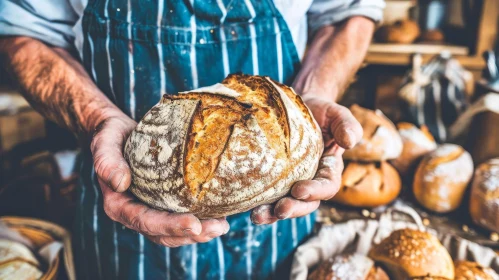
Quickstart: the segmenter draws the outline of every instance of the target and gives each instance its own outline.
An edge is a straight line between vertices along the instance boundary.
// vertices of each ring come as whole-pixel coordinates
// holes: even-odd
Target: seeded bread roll
[[[445,144],[440,146],[434,151],[425,156],[419,165],[415,174],[413,187],[414,195],[418,202],[426,208],[433,211],[443,213],[454,210],[460,205],[466,188],[472,176],[473,170],[473,163],[470,154],[461,147],[453,144]]]
[[[402,152],[399,157],[391,161],[392,165],[403,175],[407,174],[411,170],[413,170],[415,164],[426,154],[436,149],[437,145],[433,137],[426,126],[422,126],[421,129],[414,125],[409,123],[402,122],[397,124],[398,131],[401,137],[403,144]]]
[[[475,262],[465,261],[460,261],[455,263],[455,280],[499,280],[499,276],[492,268],[484,267]]]
[[[194,214],[200,218],[217,218],[246,211],[260,205],[274,202],[288,193],[293,183],[312,178],[317,170],[319,159],[323,151],[322,135],[318,125],[301,99],[291,88],[276,82],[267,77],[243,75],[229,75],[221,84],[172,95],[167,95],[144,116],[128,139],[125,148],[125,157],[131,167],[132,179],[131,192],[144,202],[156,208],[177,212]]]
[[[352,255],[341,255],[333,257],[323,262],[308,276],[308,280],[390,280],[382,268],[375,266],[374,262],[368,257],[358,254],[354,254]]]
[[[378,244],[373,246],[369,253],[369,257],[382,266],[388,273],[391,279],[406,279],[426,277],[440,277],[446,279],[454,279],[454,267],[453,262],[449,254],[436,237],[429,233],[417,230],[407,229],[402,229],[393,232]]]
[[[372,163],[349,162],[346,166],[342,175],[342,184],[337,194],[330,200],[346,205],[360,207],[375,207],[387,204],[395,199],[401,191],[401,180],[396,170],[388,162]]]
[[[362,126],[363,130],[363,136],[361,140],[354,148],[345,151],[343,158],[349,160],[369,162],[372,161],[381,161],[398,158],[402,151],[402,140],[396,129],[394,124],[379,110],[374,111],[363,108],[357,105],[352,105],[350,109],[352,113]]]
[[[499,233],[499,158],[495,158],[479,165],[475,172],[471,190],[470,207],[470,213],[472,218],[475,223],[488,229]]]

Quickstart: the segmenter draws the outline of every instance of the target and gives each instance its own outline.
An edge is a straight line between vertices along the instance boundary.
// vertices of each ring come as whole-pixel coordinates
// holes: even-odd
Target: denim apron
[[[82,54],[83,64],[98,86],[121,110],[137,121],[165,94],[171,94],[213,84],[219,82],[230,73],[239,72],[269,76],[290,85],[299,66],[299,59],[288,28],[271,0],[90,0],[84,12],[83,21],[84,42]],[[209,242],[174,248],[167,248],[157,245],[141,235],[110,220],[104,213],[101,194],[93,167],[91,155],[87,147],[83,152],[83,160],[79,195],[80,201],[74,238],[75,260],[79,279],[236,279],[283,279],[288,278],[291,258],[294,248],[310,234],[315,218],[313,214],[305,217],[280,221],[273,225],[256,226],[251,223],[249,212],[227,217],[231,227],[230,233]]]

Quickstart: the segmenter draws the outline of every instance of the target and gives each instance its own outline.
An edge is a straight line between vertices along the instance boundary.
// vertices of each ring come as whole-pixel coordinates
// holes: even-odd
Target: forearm
[[[24,96],[34,108],[47,118],[79,135],[90,135],[97,125],[105,119],[114,115],[118,116],[123,113],[98,89],[79,62],[63,49],[52,48],[34,39],[23,37],[0,38],[0,52],[7,70],[18,84]]]
[[[374,23],[369,19],[362,17],[352,17],[340,25],[334,26],[325,26],[318,31],[309,47],[307,54],[303,60],[302,67],[296,78],[293,87],[306,98],[311,97],[319,97],[327,100],[336,101],[341,93],[347,88],[351,79],[360,66],[365,56],[374,31]]]

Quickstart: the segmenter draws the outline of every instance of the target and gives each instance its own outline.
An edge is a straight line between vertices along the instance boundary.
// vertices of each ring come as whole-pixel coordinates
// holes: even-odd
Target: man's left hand
[[[318,208],[321,200],[327,200],[333,197],[337,192],[341,183],[341,176],[343,169],[343,164],[342,155],[345,149],[352,148],[361,139],[363,131],[361,126],[348,109],[336,103],[317,97],[303,98],[321,128],[324,141],[325,149],[319,163],[318,169],[315,176],[312,180],[305,180],[296,182],[291,189],[291,195],[283,198],[273,205],[261,205],[252,210],[251,220],[256,224],[270,224],[282,219],[293,218],[308,215]]]

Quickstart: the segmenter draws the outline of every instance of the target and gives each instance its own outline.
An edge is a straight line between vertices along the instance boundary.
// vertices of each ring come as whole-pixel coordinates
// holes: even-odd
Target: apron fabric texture
[[[299,59],[288,28],[271,0],[186,0],[90,0],[83,17],[84,43],[82,56],[83,64],[98,86],[121,110],[137,121],[165,94],[171,94],[217,83],[230,73],[239,72],[264,75],[290,85],[299,66]],[[141,235],[109,219],[104,213],[101,193],[93,167],[91,152],[86,148],[83,153],[79,194],[80,206],[78,210],[74,241],[78,279],[236,279],[284,279],[289,277],[289,269],[293,251],[311,232],[315,218],[315,214],[300,218],[280,221],[276,224],[256,226],[251,223],[249,212],[227,217],[231,227],[230,233],[209,242],[174,248],[166,248],[153,243]]]

